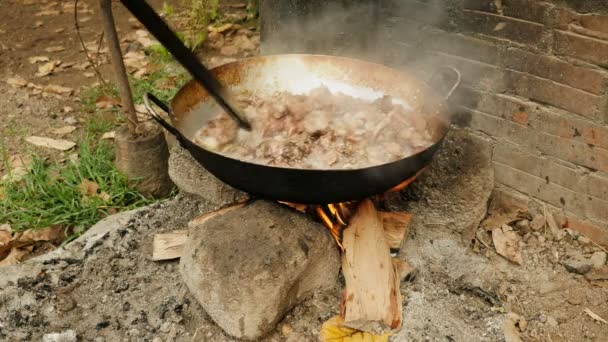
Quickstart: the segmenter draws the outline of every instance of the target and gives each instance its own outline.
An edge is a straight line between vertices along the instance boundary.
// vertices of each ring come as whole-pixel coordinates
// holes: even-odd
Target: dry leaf
[[[585,308],[584,311],[591,317],[596,320],[605,324],[608,324],[608,321],[607,321],[600,316],[595,313],[588,308]]]
[[[42,26],[43,26],[44,22],[42,21],[36,21],[34,25],[34,28],[38,28]]]
[[[61,33],[66,30],[64,28],[60,28],[58,29],[57,29],[53,32],[57,33]]]
[[[150,36],[148,32],[144,30],[137,30],[135,33],[137,37],[136,40],[145,48],[149,47],[153,45],[158,45],[159,43],[155,40],[150,38]]]
[[[0,254],[2,251],[3,247],[9,246],[8,245],[11,240],[12,234],[12,230],[10,225],[8,224],[3,224],[1,225],[0,226]]]
[[[84,76],[88,78],[91,78],[95,76],[96,75],[92,72],[87,72],[83,73]]]
[[[16,88],[25,87],[28,83],[26,80],[19,76],[15,77],[9,78],[7,78],[6,83]]]
[[[505,342],[521,342],[520,334],[519,330],[516,325],[520,321],[521,317],[518,315],[513,313],[509,313],[505,319],[503,325],[503,330]]]
[[[95,102],[96,108],[101,109],[107,109],[111,108],[115,106],[119,106],[121,104],[120,99],[110,97],[106,95],[102,95],[97,98]]]
[[[18,182],[30,171],[31,157],[25,157],[18,155],[13,155],[8,158],[8,166],[10,170],[10,174],[8,173],[2,177],[3,182],[4,181]]]
[[[46,52],[60,52],[65,50],[65,47],[61,46],[53,46],[45,49]]]
[[[63,135],[71,133],[77,129],[77,127],[69,125],[66,126],[58,128],[54,128],[50,130],[52,134]]]
[[[507,25],[505,22],[501,22],[499,23],[495,26],[494,31],[499,31],[504,29]]]
[[[65,106],[63,109],[64,113],[69,113],[73,111],[73,108],[69,106]]]
[[[13,248],[10,252],[7,257],[2,260],[0,260],[0,267],[5,266],[14,265],[20,263],[30,252],[28,249],[24,248]]]
[[[58,85],[48,85],[43,88],[43,91],[50,93],[58,94],[63,95],[70,95],[75,91],[71,88]]]
[[[57,61],[50,61],[39,66],[35,76],[40,77],[46,76],[52,73],[55,68],[58,65]]]
[[[562,239],[566,234],[567,232],[564,230],[559,228],[552,213],[545,208],[545,215],[547,226],[549,227],[552,234],[555,238],[558,241]]]
[[[523,263],[521,252],[520,244],[521,238],[509,225],[504,224],[500,227],[492,230],[492,237],[496,252],[504,257],[509,260],[520,265]]]
[[[32,56],[34,57],[29,57],[28,60],[30,64],[34,64],[44,62],[49,62],[50,60],[50,58],[46,56]]]
[[[97,183],[87,180],[83,180],[79,186],[78,187],[79,192],[84,196],[92,197],[97,195],[97,191],[99,190],[99,186]]]
[[[208,31],[213,32],[221,33],[226,31],[229,30],[235,26],[231,23],[227,23],[217,27],[215,26],[210,26],[208,27]]]
[[[375,335],[346,327],[345,328],[343,320],[339,315],[331,318],[323,324],[320,333],[320,341],[325,342],[388,342],[388,338],[393,334],[389,333],[381,335]]]
[[[28,142],[32,144],[37,146],[51,148],[60,150],[65,151],[70,149],[74,147],[76,143],[67,140],[46,138],[47,137],[31,136],[24,139]]]
[[[44,228],[36,229],[29,229],[23,232],[17,233],[13,236],[12,243],[19,247],[41,241],[60,241],[65,239],[65,235],[64,228],[60,225],[55,225],[53,226]]]
[[[44,10],[35,14],[35,16],[48,16],[59,15],[60,13],[60,11],[58,10]]]
[[[101,139],[114,139],[115,137],[115,131],[112,131],[104,133],[101,137]]]

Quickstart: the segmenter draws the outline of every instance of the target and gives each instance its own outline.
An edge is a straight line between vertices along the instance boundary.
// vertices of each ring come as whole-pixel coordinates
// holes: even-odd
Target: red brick
[[[608,67],[608,41],[593,38],[565,31],[555,30],[554,41],[554,49],[556,53],[580,59],[604,67]]]
[[[599,226],[594,224],[587,221],[583,221],[572,216],[567,216],[565,217],[560,217],[560,222],[562,223],[562,227],[572,229],[582,234],[590,239],[596,243],[600,245],[608,248],[608,225],[605,224],[604,227]]]
[[[550,134],[602,148],[608,149],[608,126],[594,123],[587,120],[581,119],[572,114],[553,109],[549,109],[542,106],[537,106],[534,111],[534,115],[530,122],[531,127]]]
[[[470,59],[442,53],[434,53],[429,56],[428,63],[431,65],[440,65],[453,66],[461,71],[463,78],[463,83],[474,88],[487,91],[500,92],[505,91],[504,82],[504,73],[499,67],[489,64],[480,62]]]
[[[445,53],[475,60],[480,62],[497,65],[499,62],[501,46],[486,40],[476,38],[461,34],[449,33],[437,30],[433,30],[426,35],[424,39],[425,48]]]
[[[606,219],[605,213],[608,212],[608,201],[604,201],[563,187],[555,183],[550,182],[546,182],[546,180],[529,173],[516,169],[504,164],[494,161],[495,180],[499,183],[503,184],[534,197],[542,200],[557,207],[565,209],[583,217],[595,220]]]
[[[529,117],[527,112],[523,111],[519,111],[515,113],[514,113],[511,120],[521,125],[527,126]]]
[[[487,0],[464,0],[464,8],[474,10],[486,12],[518,18],[540,23],[545,23],[550,9],[550,5],[536,0],[502,0],[502,7],[497,7],[495,1]]]
[[[608,78],[608,73],[602,70],[576,66],[554,57],[531,53],[521,49],[515,48],[510,48],[505,51],[503,58],[503,65],[508,68],[527,73],[547,79],[598,95],[602,93],[602,91],[606,86]]]
[[[533,175],[545,180],[545,183],[554,183],[569,190],[598,199],[597,203],[608,203],[608,175],[597,172],[590,174],[576,167],[572,164],[556,159],[533,154],[533,152],[525,151],[526,147],[520,147],[507,143],[498,143],[493,150],[493,161]],[[608,210],[603,214],[608,222]]]
[[[596,147],[592,147],[586,144],[543,133],[536,132],[532,130],[530,133],[536,135],[536,146],[542,153],[582,166],[598,171],[608,172],[608,150]]]
[[[507,87],[509,91],[516,95],[522,96],[541,103],[546,103],[595,120],[603,121],[603,110],[606,105],[606,97],[597,96],[565,85],[559,84],[551,81],[527,74],[514,71],[510,71],[506,73]]]
[[[578,21],[580,22],[581,26],[585,28],[590,30],[599,32],[608,33],[608,15],[590,14],[587,15],[582,15],[578,16]]]
[[[524,112],[528,113],[528,124],[535,131],[539,131],[578,142],[599,147],[604,149],[608,149],[608,125],[597,124],[565,111],[547,107],[531,101],[507,95],[480,92],[470,88],[462,87],[457,94],[460,102],[463,106],[505,119],[512,120],[515,113]]]
[[[541,40],[544,30],[544,26],[540,24],[532,22],[483,12],[468,10],[463,10],[465,18],[463,24],[471,31],[485,35],[507,39],[519,43],[532,45],[544,50],[544,44]]]
[[[589,175],[586,182],[586,192],[595,197],[608,201],[608,175],[600,175],[598,171],[598,173],[592,174]],[[606,213],[607,219],[608,222],[608,213]]]

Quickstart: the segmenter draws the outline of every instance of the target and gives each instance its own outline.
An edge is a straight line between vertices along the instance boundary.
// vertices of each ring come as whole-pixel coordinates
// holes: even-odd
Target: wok
[[[413,176],[429,163],[446,135],[449,125],[449,114],[446,100],[460,83],[460,75],[456,69],[456,82],[445,97],[408,73],[381,65],[348,58],[318,55],[274,55],[249,58],[222,65],[210,70],[220,82],[234,92],[241,92],[262,97],[269,96],[278,91],[286,91],[296,94],[305,94],[310,90],[323,84],[333,92],[342,92],[348,95],[372,101],[385,95],[397,99],[422,115],[435,142],[425,150],[397,161],[371,167],[355,169],[300,169],[263,165],[235,159],[198,146],[191,141],[194,135],[206,122],[220,113],[222,109],[199,84],[193,80],[185,84],[171,101],[169,109],[153,97],[154,102],[169,113],[170,124],[159,117],[145,100],[151,115],[173,135],[182,146],[206,169],[222,181],[238,189],[263,198],[305,204],[327,204],[361,199],[384,192]]]

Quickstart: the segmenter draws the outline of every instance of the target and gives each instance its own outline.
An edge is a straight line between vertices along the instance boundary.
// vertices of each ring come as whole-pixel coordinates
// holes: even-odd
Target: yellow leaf
[[[88,197],[96,196],[99,189],[99,185],[97,183],[87,180],[83,180],[79,186],[78,187],[80,193],[84,196],[90,196]]]
[[[388,342],[388,338],[393,334],[390,333],[386,333],[382,335],[374,335],[370,333],[360,331],[346,327],[344,324],[343,320],[339,315],[331,318],[323,324],[320,333],[320,338],[321,342]]]

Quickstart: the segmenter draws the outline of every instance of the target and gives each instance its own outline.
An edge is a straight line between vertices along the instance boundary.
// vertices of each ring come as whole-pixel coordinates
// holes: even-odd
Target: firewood
[[[384,227],[385,237],[390,248],[393,249],[400,249],[405,240],[406,240],[409,233],[412,216],[410,213],[402,212],[379,212]]]
[[[240,203],[211,212],[201,215],[191,220],[188,224],[188,228],[193,228],[201,225],[213,217],[224,214],[230,211],[236,209],[241,208],[247,203]]]
[[[371,200],[363,200],[343,234],[343,243],[345,251],[342,257],[342,268],[346,283],[343,301],[343,314],[345,325],[351,328],[376,334],[389,330],[400,328],[402,320],[402,299],[399,287],[400,277],[396,269],[390,254],[390,249],[385,237],[382,221]]]
[[[176,230],[169,233],[157,234],[154,236],[153,245],[153,254],[152,259],[155,261],[176,259],[181,257],[183,245],[185,244],[188,236],[188,230]],[[201,215],[195,218],[188,223],[188,227],[191,229],[201,225],[212,218],[226,213],[232,210],[243,207],[246,203],[241,203]]]
[[[187,235],[187,230],[177,230],[169,233],[155,234],[153,242],[153,253],[152,260],[156,261],[176,259],[181,257],[183,245],[186,243]]]

